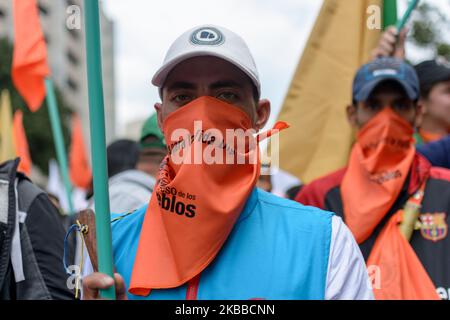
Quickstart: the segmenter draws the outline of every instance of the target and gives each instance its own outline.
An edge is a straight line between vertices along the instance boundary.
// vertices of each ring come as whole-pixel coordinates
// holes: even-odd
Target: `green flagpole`
[[[91,147],[93,167],[93,181],[96,218],[97,251],[99,272],[109,275],[113,278],[113,271],[112,244],[110,218],[106,151],[105,130],[104,103],[102,79],[101,46],[99,10],[99,5],[98,0],[84,0],[85,16],[86,44],[87,68],[90,118]],[[116,299],[114,286],[106,290],[101,290],[100,294],[102,298],[110,299],[111,300]]]
[[[397,30],[402,30],[408,21],[411,15],[411,14],[417,6],[419,2],[419,0],[411,0],[409,3],[408,7],[402,18],[398,21],[396,26],[397,28]]]
[[[390,26],[395,26],[397,23],[397,0],[384,0],[383,3],[383,30],[384,30]]]
[[[59,113],[56,100],[54,88],[52,81],[48,78],[45,79],[46,92],[47,96],[46,96],[49,112],[50,119],[57,157],[59,165],[61,175],[65,186],[66,194],[70,211],[69,214],[73,214],[75,213],[72,201],[71,192],[72,194],[72,187],[69,176],[68,171],[68,165],[66,153],[61,126]]]

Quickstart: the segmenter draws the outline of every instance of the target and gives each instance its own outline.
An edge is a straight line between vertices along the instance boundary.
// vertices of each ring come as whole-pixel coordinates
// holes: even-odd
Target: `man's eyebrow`
[[[195,89],[195,84],[189,82],[179,81],[171,84],[167,87],[167,89],[173,91],[171,90],[186,89]]]
[[[218,89],[224,87],[234,87],[241,88],[242,86],[242,84],[232,80],[223,80],[215,82],[209,86],[212,89]]]

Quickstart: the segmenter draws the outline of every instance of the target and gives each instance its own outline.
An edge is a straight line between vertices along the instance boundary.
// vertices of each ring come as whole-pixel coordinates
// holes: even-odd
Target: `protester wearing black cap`
[[[429,299],[436,298],[449,299],[450,277],[450,261],[447,256],[450,249],[450,239],[447,235],[450,209],[450,170],[432,167],[429,162],[415,151],[413,129],[422,112],[422,105],[418,104],[419,95],[419,81],[413,67],[399,59],[384,57],[362,66],[355,76],[353,87],[353,104],[347,108],[349,123],[358,130],[357,140],[353,146],[348,166],[306,185],[295,199],[301,203],[332,211],[342,217],[354,235],[368,264],[381,269],[381,287],[373,289],[377,299]],[[409,271],[401,268],[409,265]]]
[[[439,58],[422,62],[415,67],[420,83],[421,98],[419,103],[423,105],[424,109],[424,114],[416,139],[419,144],[438,140],[450,133],[450,63],[440,56]]]

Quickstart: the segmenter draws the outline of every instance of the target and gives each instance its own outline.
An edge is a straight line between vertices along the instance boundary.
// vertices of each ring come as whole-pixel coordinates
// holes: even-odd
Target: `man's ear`
[[[426,108],[423,100],[421,99],[417,102],[416,107],[416,114],[414,123],[416,128],[420,127],[422,123],[425,112],[425,108]]]
[[[352,128],[358,128],[357,113],[357,106],[353,104],[347,106],[346,111],[348,121]]]
[[[258,102],[256,113],[255,129],[259,131],[260,130],[265,126],[269,119],[271,110],[271,106],[270,101],[266,99],[263,99]]]
[[[423,98],[420,98],[417,103],[417,107],[419,107],[420,105],[422,115],[426,114],[427,112],[427,108],[428,102],[427,104],[427,99]]]
[[[162,117],[162,104],[160,103],[155,103],[154,107],[157,113],[157,115],[158,125],[162,132],[163,125],[162,127],[163,122]]]

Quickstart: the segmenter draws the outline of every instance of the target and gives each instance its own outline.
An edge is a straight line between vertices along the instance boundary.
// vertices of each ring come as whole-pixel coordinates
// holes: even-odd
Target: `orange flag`
[[[16,147],[16,152],[17,156],[21,158],[18,170],[24,173],[29,176],[31,172],[32,163],[29,151],[28,143],[23,125],[23,115],[22,111],[18,110],[14,113],[13,126],[13,133],[15,141]]]
[[[401,210],[392,216],[378,237],[375,243],[367,262],[369,268],[377,267],[379,271],[379,286],[374,288],[374,293],[376,300],[440,300],[434,284],[410,244],[400,232],[398,225],[402,220],[403,211]],[[371,275],[372,280],[375,280],[373,275]]]
[[[79,188],[88,189],[90,185],[92,178],[92,173],[88,159],[86,153],[82,130],[82,125],[80,120],[78,116],[74,115],[72,119],[72,139],[70,149],[69,161],[70,171],[70,177],[73,184]]]
[[[47,49],[43,33],[41,29],[36,1],[34,0],[13,0],[14,28],[15,32],[14,37],[14,48],[12,70],[12,78],[16,88],[19,92],[26,102],[30,110],[34,112],[38,110],[42,104],[46,94],[44,80],[50,73],[47,61]]]

